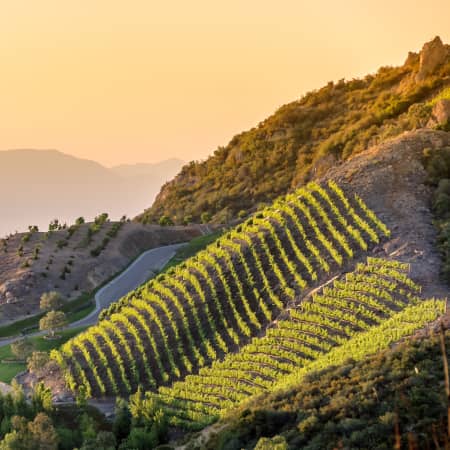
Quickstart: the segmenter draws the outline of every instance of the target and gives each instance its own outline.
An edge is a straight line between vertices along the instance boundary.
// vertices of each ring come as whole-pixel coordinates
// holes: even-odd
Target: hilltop
[[[321,89],[308,93],[300,99],[281,107],[271,116],[250,130],[234,136],[226,147],[219,147],[211,157],[201,162],[192,161],[171,181],[164,185],[151,207],[137,218],[143,222],[157,222],[162,215],[168,215],[178,224],[187,218],[198,221],[205,212],[213,222],[224,223],[236,218],[242,210],[244,214],[254,210],[259,203],[269,203],[277,197],[310,180],[320,178],[327,170],[370,147],[402,133],[427,126],[445,128],[450,112],[449,105],[445,102],[438,107],[433,102],[439,94],[441,98],[450,97],[450,49],[438,37],[425,45],[419,53],[410,53],[402,67],[381,67],[376,74],[367,75],[363,78],[329,83]]]
[[[133,216],[143,209],[149,198],[155,196],[163,183],[172,178],[183,164],[181,160],[170,160],[152,164],[142,164],[107,168],[93,161],[77,158],[55,150],[42,150],[22,149],[14,150],[0,151],[0,200],[2,220],[0,224],[0,238],[10,232],[27,230],[28,225],[37,225],[42,228],[55,218],[70,223],[80,216],[91,219],[106,210],[116,221],[123,215]]]

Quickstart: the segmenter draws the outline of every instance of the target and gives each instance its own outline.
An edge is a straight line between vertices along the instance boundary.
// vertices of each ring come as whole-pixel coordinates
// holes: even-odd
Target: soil
[[[155,247],[188,241],[202,233],[199,226],[186,226],[164,227],[128,222],[123,224],[116,236],[111,238],[102,252],[96,257],[90,253],[101,244],[114,223],[106,222],[99,231],[92,236],[92,240],[88,243],[86,238],[89,224],[81,225],[70,238],[67,230],[53,231],[50,236],[43,232],[32,233],[28,241],[22,242],[26,233],[18,233],[6,238],[6,251],[0,244],[0,325],[21,319],[39,313],[39,299],[42,293],[55,290],[61,293],[66,300],[74,300],[84,292],[90,292],[124,269],[142,252]],[[40,248],[38,259],[32,258],[36,248]],[[67,242],[66,246],[58,249],[58,242]],[[23,256],[19,256],[18,249],[23,245]],[[27,261],[30,267],[24,267]],[[66,273],[61,275],[66,267]]]
[[[354,193],[360,196],[366,203],[387,226],[391,231],[391,238],[373,251],[379,256],[394,258],[411,264],[410,277],[423,287],[422,298],[434,297],[443,298],[449,297],[450,289],[439,277],[441,259],[436,246],[437,233],[433,223],[431,207],[432,188],[425,184],[426,173],[421,161],[424,150],[434,151],[440,148],[450,146],[450,133],[425,129],[408,132],[396,138],[373,147],[352,158],[348,161],[329,170],[322,181],[332,179],[349,194]]]

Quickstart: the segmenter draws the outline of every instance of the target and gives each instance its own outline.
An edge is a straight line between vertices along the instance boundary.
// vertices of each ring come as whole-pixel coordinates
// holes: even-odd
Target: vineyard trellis
[[[251,346],[260,345],[253,340],[274,318],[308,288],[319,282],[329,271],[337,269],[357,254],[365,251],[390,234],[385,226],[358,196],[346,195],[333,181],[323,185],[312,183],[280,199],[233,229],[186,262],[157,277],[111,306],[98,324],[72,339],[52,354],[61,366],[69,386],[74,390],[82,388],[86,394],[95,396],[132,393],[140,386],[153,391],[162,386],[168,386],[190,374],[195,374],[245,345]],[[360,295],[357,314],[349,310],[348,299],[328,295],[318,298],[303,312],[311,318],[323,316],[331,297],[342,306],[339,313],[328,313],[327,322],[341,321],[343,333],[361,329],[378,318],[373,310],[377,306]],[[316,338],[304,338],[303,342],[308,348],[295,347],[289,326],[279,323],[278,328],[287,341],[281,350],[289,354],[296,353],[295,364],[313,357],[321,349]],[[373,297],[377,288],[387,292],[393,282],[402,283],[405,274],[381,287],[371,283],[371,270],[378,267],[373,263],[367,271],[358,271],[360,289],[370,283],[373,289],[365,295]],[[291,370],[291,363],[270,358],[262,364],[284,372]],[[301,329],[314,335],[314,320],[302,322]],[[399,269],[391,266],[381,266],[388,273]],[[266,339],[276,339],[271,328]],[[264,361],[264,353],[260,347],[259,358]],[[268,375],[261,374],[261,386]],[[333,337],[329,342],[338,342],[340,337]],[[244,367],[248,361],[242,355]],[[412,287],[405,285],[405,291]]]

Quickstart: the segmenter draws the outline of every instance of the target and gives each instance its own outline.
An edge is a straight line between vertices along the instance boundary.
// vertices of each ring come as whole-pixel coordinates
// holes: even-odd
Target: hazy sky
[[[331,80],[361,76],[382,66],[403,64],[409,50],[419,50],[424,42],[439,34],[446,43],[450,42],[450,0],[384,0],[272,0],[191,0],[187,1],[117,0],[0,0],[0,149],[19,148],[53,148],[110,165],[121,163],[150,162],[176,156],[186,160],[205,158],[219,145],[225,145],[234,134],[254,126],[280,106]]]

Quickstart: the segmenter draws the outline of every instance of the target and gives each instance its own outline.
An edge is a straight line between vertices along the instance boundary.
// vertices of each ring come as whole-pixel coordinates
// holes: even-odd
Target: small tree
[[[75,224],[79,226],[80,225],[81,225],[85,223],[85,221],[84,217],[78,217],[75,222]]]
[[[37,374],[44,369],[47,364],[50,360],[50,358],[47,352],[40,351],[36,351],[31,354],[31,355],[27,360],[27,366],[28,370],[32,373]]]
[[[33,345],[31,341],[29,339],[25,338],[21,338],[11,343],[11,351],[16,358],[24,360],[27,359],[32,352],[33,350]]]
[[[54,427],[51,419],[44,413],[40,412],[36,416],[33,421],[28,423],[28,428],[31,433],[32,437],[32,441],[35,445],[34,449],[35,448],[50,450],[57,450],[59,440],[58,435]]]
[[[40,299],[40,309],[46,311],[55,310],[59,309],[62,305],[63,304],[63,300],[62,296],[59,292],[55,291],[50,291],[43,294],[42,295]]]
[[[55,331],[60,329],[64,327],[67,323],[66,317],[63,311],[55,311],[51,310],[44,317],[40,319],[39,325],[40,331],[48,330],[50,338],[55,336]]]
[[[209,223],[211,219],[211,214],[208,212],[203,212],[201,215],[201,222],[204,224]]]
[[[52,393],[49,388],[45,387],[44,383],[39,382],[34,388],[32,395],[32,405],[33,409],[36,413],[41,412],[51,412],[53,409]]]

